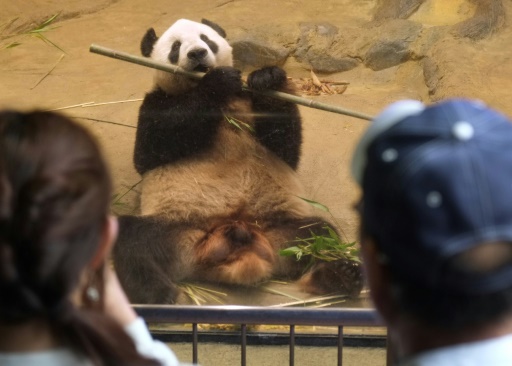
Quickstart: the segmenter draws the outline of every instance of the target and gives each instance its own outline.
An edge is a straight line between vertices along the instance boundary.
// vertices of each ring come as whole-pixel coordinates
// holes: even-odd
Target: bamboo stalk
[[[107,48],[99,45],[92,44],[90,47],[90,52],[117,59],[152,68],[159,70],[182,75],[198,80],[202,78],[204,73],[186,71],[176,66],[155,61],[151,59],[137,56]],[[372,120],[373,117],[365,114],[339,107],[289,94],[273,90],[259,91],[243,86],[243,89],[255,93],[287,101],[308,107],[349,116],[365,120]]]

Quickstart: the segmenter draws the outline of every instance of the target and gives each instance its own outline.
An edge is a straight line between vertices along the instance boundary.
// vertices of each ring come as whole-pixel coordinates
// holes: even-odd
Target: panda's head
[[[141,42],[141,51],[143,56],[152,58],[157,61],[178,66],[188,71],[206,72],[216,66],[233,66],[232,48],[225,39],[226,33],[221,27],[210,21],[203,19],[201,23],[184,19],[180,19],[164,32],[161,37],[157,37],[153,27],[147,31]],[[155,83],[166,92],[172,94],[179,94],[197,85],[198,82],[184,76],[157,70],[155,78]]]

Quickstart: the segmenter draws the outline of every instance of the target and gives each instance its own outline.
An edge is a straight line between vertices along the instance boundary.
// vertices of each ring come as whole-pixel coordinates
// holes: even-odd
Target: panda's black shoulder
[[[162,89],[160,87],[156,87],[156,88],[148,92],[145,96],[143,100],[142,107],[152,108],[161,105],[169,105],[170,102],[171,104],[176,97],[167,93]]]

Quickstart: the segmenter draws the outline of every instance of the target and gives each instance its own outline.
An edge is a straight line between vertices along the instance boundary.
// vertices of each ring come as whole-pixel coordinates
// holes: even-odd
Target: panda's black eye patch
[[[209,39],[206,35],[202,34],[201,33],[200,39],[206,43],[211,50],[212,52],[216,54],[218,51],[218,45],[213,41]]]
[[[177,41],[175,41],[172,45],[171,50],[168,57],[170,62],[173,64],[177,64],[179,59],[180,48],[181,46],[181,42]]]

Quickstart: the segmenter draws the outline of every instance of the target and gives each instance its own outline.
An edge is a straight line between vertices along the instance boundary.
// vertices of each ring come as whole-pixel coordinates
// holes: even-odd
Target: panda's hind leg
[[[180,248],[177,240],[187,229],[180,226],[155,217],[143,216],[120,216],[119,221],[120,225],[119,236],[113,251],[114,266],[123,287],[132,303],[154,303],[167,304],[179,302],[185,297],[182,292],[176,284],[181,278],[184,263],[180,263]]]
[[[277,277],[296,280],[301,289],[308,293],[320,295],[324,294],[339,293],[355,296],[359,295],[364,285],[362,267],[359,261],[348,259],[340,259],[330,261],[315,259],[312,265],[310,256],[304,256],[299,260],[293,257],[281,257],[276,273]],[[267,237],[273,242],[277,244],[277,251],[300,244],[295,240],[311,238],[313,235],[329,237],[329,228],[337,233],[337,231],[332,224],[319,217],[309,217],[301,219],[276,219],[272,225],[267,231]]]

